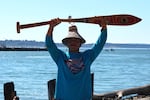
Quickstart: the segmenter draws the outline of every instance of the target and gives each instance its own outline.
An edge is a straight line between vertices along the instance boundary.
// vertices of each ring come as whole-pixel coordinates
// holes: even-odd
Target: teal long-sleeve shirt
[[[56,83],[56,87],[55,96],[56,100],[90,100],[92,95],[91,75],[90,69],[91,65],[96,58],[99,54],[103,48],[107,38],[107,29],[103,29],[98,39],[91,49],[86,50],[82,52],[77,53],[65,52],[59,49],[55,44],[53,40],[52,36],[46,36],[46,45],[49,52],[52,58],[55,62],[58,68]],[[79,69],[80,70],[75,73],[74,74],[68,66],[74,67],[76,65],[82,68],[76,68],[75,71]],[[75,60],[75,63],[71,63],[72,59],[81,59],[78,61]]]

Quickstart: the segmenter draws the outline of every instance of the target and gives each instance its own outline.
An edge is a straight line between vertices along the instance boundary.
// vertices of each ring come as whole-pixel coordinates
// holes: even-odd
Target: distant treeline
[[[10,47],[15,48],[45,48],[45,42],[41,41],[43,42],[36,41],[22,40],[2,40],[4,41],[0,40],[0,47],[3,48],[12,48]],[[150,48],[150,44],[118,44],[110,43],[106,43],[105,46],[105,48]],[[94,44],[84,44],[83,47],[90,47]],[[65,46],[61,43],[57,43],[57,46],[62,47],[63,47]]]

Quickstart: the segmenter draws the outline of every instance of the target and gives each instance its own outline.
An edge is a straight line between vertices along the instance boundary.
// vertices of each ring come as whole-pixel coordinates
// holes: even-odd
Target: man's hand
[[[107,27],[107,25],[105,20],[102,16],[101,18],[101,22],[99,24],[100,27],[102,27],[102,29],[106,29]]]
[[[61,20],[58,18],[54,19],[53,19],[49,21],[49,26],[50,24],[47,34],[48,36],[52,36],[52,34],[54,27],[61,23]]]
[[[61,20],[58,18],[50,20],[50,27],[52,27],[52,28],[56,26],[61,23]]]

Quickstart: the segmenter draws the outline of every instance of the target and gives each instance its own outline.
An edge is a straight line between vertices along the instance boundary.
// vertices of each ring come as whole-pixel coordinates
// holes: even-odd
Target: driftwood
[[[133,95],[131,94],[142,95],[150,95],[150,85],[145,85],[147,86],[144,86],[133,88],[123,90],[111,92],[110,93],[95,95],[93,96],[93,100],[102,100],[102,98],[117,98],[118,99],[123,97],[124,96]]]

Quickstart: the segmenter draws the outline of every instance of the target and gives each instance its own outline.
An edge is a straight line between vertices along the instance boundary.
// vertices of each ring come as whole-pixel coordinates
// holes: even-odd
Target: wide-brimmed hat
[[[63,44],[65,44],[66,45],[68,40],[73,38],[78,39],[80,39],[82,44],[86,42],[84,38],[79,34],[76,26],[74,25],[73,25],[69,27],[69,31],[67,37],[66,37],[62,40]]]

